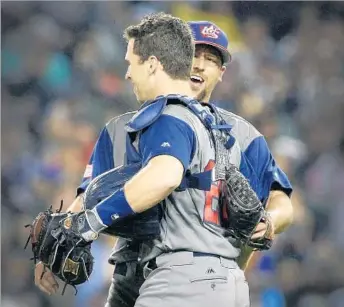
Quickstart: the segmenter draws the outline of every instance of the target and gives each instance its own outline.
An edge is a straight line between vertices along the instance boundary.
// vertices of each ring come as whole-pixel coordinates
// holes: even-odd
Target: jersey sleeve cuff
[[[289,198],[291,197],[293,190],[293,188],[289,185],[283,185],[279,182],[278,181],[274,181],[271,185],[271,190],[275,190],[284,192]]]
[[[130,215],[135,214],[135,213],[129,204],[125,196],[124,189],[122,188],[108,197],[102,201],[95,207],[91,210],[97,218],[98,226],[95,224],[98,228],[101,224],[104,226],[109,226],[119,218],[123,218]]]

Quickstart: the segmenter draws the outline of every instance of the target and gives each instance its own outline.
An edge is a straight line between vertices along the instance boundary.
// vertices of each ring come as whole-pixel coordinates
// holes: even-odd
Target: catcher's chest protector
[[[137,159],[137,141],[140,131],[149,126],[158,119],[163,112],[166,106],[170,104],[177,104],[185,106],[189,110],[201,121],[210,134],[211,140],[215,147],[215,167],[214,171],[208,171],[197,173],[191,173],[187,171],[185,176],[178,190],[184,190],[187,188],[193,188],[208,191],[211,187],[211,181],[226,180],[226,166],[231,165],[230,156],[230,150],[235,142],[235,138],[230,133],[232,126],[228,125],[222,118],[214,105],[208,104],[213,113],[208,108],[203,106],[197,101],[188,97],[179,95],[159,96],[156,101],[147,101],[126,125],[126,129],[128,133],[127,150],[127,156],[131,153],[134,160]]]
[[[91,197],[94,201],[90,203],[94,206],[102,199],[119,189],[136,173],[141,169],[141,158],[138,149],[138,141],[142,130],[148,127],[160,117],[168,104],[177,104],[182,105],[188,109],[199,118],[210,134],[213,144],[215,144],[216,160],[215,173],[212,169],[198,173],[192,173],[188,170],[181,184],[177,190],[182,191],[188,188],[209,191],[215,174],[215,180],[225,179],[225,169],[226,163],[229,163],[229,150],[235,140],[229,134],[231,127],[218,117],[215,107],[212,114],[208,108],[204,107],[196,101],[186,97],[177,95],[160,96],[156,101],[149,101],[143,105],[140,109],[125,126],[127,134],[126,139],[126,162],[128,166],[111,170],[99,176],[97,182],[91,182],[86,192],[86,197]],[[140,240],[147,240],[157,238],[160,234],[161,205],[158,205],[144,212],[124,219],[115,223],[104,231],[105,233],[131,239]]]

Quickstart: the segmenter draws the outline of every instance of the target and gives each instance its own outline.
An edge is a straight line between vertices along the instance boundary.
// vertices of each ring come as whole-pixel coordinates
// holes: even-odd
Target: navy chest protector
[[[184,96],[176,95],[160,96],[156,100],[146,102],[134,116],[126,125],[127,136],[126,149],[134,157],[134,161],[127,161],[128,165],[115,168],[98,176],[91,181],[84,194],[84,209],[93,209],[99,202],[117,191],[142,168],[139,154],[133,144],[138,134],[144,129],[148,127],[158,119],[168,104],[178,104],[184,106],[197,116],[210,133],[213,143],[215,144],[216,160],[220,162],[215,164],[215,179],[224,179],[225,166],[227,165],[229,157],[228,151],[235,142],[234,137],[230,135],[231,126],[227,124],[221,117],[214,106],[208,105],[212,110],[212,112],[195,100]],[[150,240],[158,237],[160,233],[159,223],[161,218],[161,206],[160,204],[144,212],[125,218],[116,220],[113,224],[103,231],[106,234],[137,240]],[[187,170],[181,184],[176,191],[182,191],[188,188],[192,188],[206,191],[210,190],[212,181],[212,170],[199,173],[193,173],[189,170]]]

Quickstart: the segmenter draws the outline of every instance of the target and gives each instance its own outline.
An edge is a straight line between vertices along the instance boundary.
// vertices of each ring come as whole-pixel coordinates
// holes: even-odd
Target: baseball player
[[[228,41],[224,32],[214,24],[209,22],[188,22],[194,33],[196,47],[190,81],[191,86],[194,93],[198,100],[208,103],[212,93],[219,81],[221,81],[227,65],[232,58],[228,52]],[[113,281],[109,293],[107,307],[126,306],[124,307],[134,306],[139,293],[139,289],[144,281],[142,266],[138,260],[141,260],[147,249],[146,243],[129,241],[119,238],[110,259],[111,263],[116,264]],[[268,196],[264,195],[267,200],[267,209],[273,217],[274,232],[277,234],[285,230],[291,222],[293,214],[292,207],[289,198],[285,195],[289,195],[291,191],[290,186],[284,175],[285,182],[280,185],[276,183],[268,188],[265,192]],[[256,160],[252,157],[257,154],[257,146],[262,142],[263,148],[269,152],[264,140],[260,133],[250,124],[239,116],[221,109],[219,110],[226,120],[233,125],[232,133],[233,133],[243,154],[251,156],[252,161]],[[241,268],[245,268],[251,255],[252,249],[246,248],[242,250],[237,261]],[[125,115],[124,119],[119,118],[107,127],[112,127],[116,121],[116,128],[111,128],[111,132],[118,129],[121,131],[121,128],[128,119],[132,117],[134,113],[130,113]],[[253,237],[255,238],[262,237],[266,230],[266,223],[259,224]],[[258,165],[253,165],[253,169],[259,172]],[[271,176],[271,174],[266,168],[266,176]]]
[[[204,207],[203,219],[208,223],[216,223],[217,212],[212,210],[212,204],[218,192],[218,188],[215,183],[211,191],[190,196],[187,191],[172,195],[173,203],[180,204],[170,209],[170,219],[160,226],[166,231],[166,242],[159,249],[165,251],[188,250],[183,253],[174,252],[171,257],[155,255],[146,267],[144,277],[139,262],[140,256],[145,254],[145,243],[121,240],[111,261],[117,262],[114,281],[111,287],[107,306],[133,306],[138,295],[137,290],[147,276],[136,306],[157,305],[162,298],[174,305],[181,302],[183,296],[193,298],[191,305],[200,304],[204,306],[217,303],[229,306],[248,306],[248,294],[244,276],[234,261],[239,255],[239,250],[226,240],[204,228],[198,226],[190,227],[186,217],[197,216],[196,212],[182,209],[187,207],[186,203],[194,202]],[[276,233],[280,232],[289,222],[288,212],[290,205],[288,196],[292,190],[285,175],[274,163],[263,137],[247,122],[231,113],[220,110],[222,116],[233,125],[232,133],[236,139],[233,149],[232,160],[250,180],[253,187],[262,200],[270,199],[268,203]],[[198,147],[203,149],[197,153],[203,158],[193,156],[193,162],[206,168],[209,164],[204,162],[204,157],[209,157],[208,161],[212,161],[211,157],[212,149],[203,127],[194,118],[184,114],[186,110],[177,106],[168,106],[163,116],[179,119],[173,125],[174,129],[179,128],[183,133],[171,129],[179,147],[184,144],[189,150],[188,154],[170,151],[174,141],[167,138],[160,132],[167,129],[162,123],[148,132],[145,141],[150,149],[158,144],[159,157],[169,159],[162,163],[162,169],[167,172],[167,165],[173,166],[173,171],[186,167],[191,153],[196,150],[188,142],[193,143],[195,139],[199,139]],[[190,24],[195,35],[197,47],[193,69],[191,76],[192,88],[204,102],[208,102],[212,91],[224,72],[226,63],[231,59],[227,51],[228,42],[224,33],[212,23],[200,22]],[[124,150],[125,134],[122,126],[134,116],[128,113],[110,122],[102,132],[96,145],[89,164],[86,169],[83,183],[77,191],[81,194],[91,178],[113,167],[130,161],[130,154]],[[126,77],[133,80],[135,93],[141,101],[149,99],[154,92],[146,85],[142,87],[138,67],[131,65]],[[170,287],[163,289],[167,281],[159,268],[166,268],[165,262],[172,266],[187,271],[187,279],[194,282],[182,286],[179,273],[169,271],[172,281]],[[49,293],[55,292],[57,284],[49,272],[45,273],[42,279],[37,278],[41,273],[39,264],[36,268],[36,284],[43,290]],[[82,203],[82,196],[79,196],[69,209],[79,211]],[[157,283],[152,274],[146,274],[151,270],[161,273]],[[129,40],[127,58],[130,62],[131,49],[133,40]],[[257,230],[256,236],[261,236],[265,231],[263,224]],[[204,280],[210,280],[211,291],[206,301],[204,295],[204,291],[209,291],[209,283]],[[154,153],[149,152],[147,160],[148,164],[154,161]],[[171,89],[166,90],[162,85],[160,94],[168,94]],[[224,273],[211,278],[212,271]],[[223,264],[230,271],[230,275],[223,272]],[[146,67],[148,74],[152,73],[150,65]],[[153,145],[148,144],[150,139],[155,140]],[[186,134],[188,141],[182,142]],[[157,63],[152,59],[151,66]],[[233,302],[236,294],[237,301]],[[175,273],[176,280],[172,278]]]

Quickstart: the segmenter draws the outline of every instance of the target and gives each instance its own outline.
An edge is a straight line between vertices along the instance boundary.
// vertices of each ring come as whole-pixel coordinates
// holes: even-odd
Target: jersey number
[[[204,222],[212,223],[213,224],[220,225],[220,219],[218,209],[218,200],[220,196],[221,187],[221,183],[219,180],[218,182],[214,182],[212,183],[210,191],[206,191],[205,196],[204,217]],[[210,160],[206,166],[204,171],[209,171],[213,169],[215,165],[215,161],[214,160]]]
[[[219,198],[221,193],[223,181],[218,181],[212,183],[210,191],[206,191],[205,195],[204,218],[204,222],[215,224],[220,226],[222,221],[222,223],[228,222],[228,214],[226,208],[226,204],[222,203],[222,220],[221,222],[219,211],[219,205],[220,207]],[[215,160],[210,160],[205,168],[205,172],[213,169],[215,165]]]

